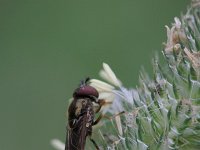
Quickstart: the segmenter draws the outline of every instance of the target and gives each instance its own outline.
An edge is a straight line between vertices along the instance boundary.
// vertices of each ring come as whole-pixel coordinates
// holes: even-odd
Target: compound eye
[[[74,91],[73,97],[88,97],[92,96],[98,98],[99,94],[97,90],[93,87],[88,85],[84,86],[82,86],[78,88]]]

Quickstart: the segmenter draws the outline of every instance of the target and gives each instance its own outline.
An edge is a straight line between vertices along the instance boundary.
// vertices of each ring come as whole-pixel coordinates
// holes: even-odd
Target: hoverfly
[[[89,85],[88,84],[90,79],[86,78],[85,80],[81,82],[80,86],[74,91],[73,96],[73,100],[70,105],[68,109],[68,125],[67,130],[68,130],[66,139],[65,150],[84,150],[85,145],[87,136],[88,136],[96,148],[98,150],[100,150],[99,149],[95,141],[91,138],[92,132],[92,126],[96,124],[100,119],[102,116],[100,115],[98,119],[94,122],[96,112],[94,111],[93,102],[99,104],[99,108],[98,110],[99,112],[101,106],[100,102],[104,101],[98,99],[99,95],[98,91],[93,87]]]

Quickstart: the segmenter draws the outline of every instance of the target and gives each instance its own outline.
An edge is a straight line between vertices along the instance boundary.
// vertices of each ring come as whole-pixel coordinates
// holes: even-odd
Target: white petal
[[[102,74],[103,75],[102,78],[103,78],[109,82],[110,83],[118,87],[120,87],[122,85],[121,81],[118,80],[116,76],[112,70],[109,66],[108,64],[104,63],[103,64],[103,68],[105,71],[105,73],[101,73],[100,76]],[[106,74],[108,75],[105,75]]]
[[[110,77],[108,75],[105,71],[106,70],[101,69],[103,70],[100,70],[99,75],[101,78],[107,81],[110,81]]]
[[[121,90],[125,98],[124,100],[131,104],[133,104],[133,91],[131,90],[127,90],[127,89],[122,87]]]
[[[116,114],[122,112],[124,109],[122,102],[122,100],[120,96],[115,96],[115,98],[113,102],[108,111],[109,112],[112,114]]]
[[[99,99],[105,99],[107,103],[108,102],[112,102],[115,98],[115,95],[113,93],[105,92],[101,92],[99,95]]]
[[[123,132],[122,130],[121,119],[119,115],[118,114],[115,118],[116,123],[119,134],[122,136]]]
[[[65,144],[59,140],[57,139],[52,139],[51,142],[50,142],[53,147],[58,150],[64,150],[65,148]]]
[[[114,88],[114,87],[102,81],[95,79],[91,79],[90,81],[90,85],[97,89],[98,92],[104,92],[102,91],[106,92],[104,91],[108,92],[111,92]]]

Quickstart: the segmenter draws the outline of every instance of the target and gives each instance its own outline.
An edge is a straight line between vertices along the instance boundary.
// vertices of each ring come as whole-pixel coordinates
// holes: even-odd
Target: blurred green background
[[[102,62],[108,63],[127,87],[136,87],[140,68],[144,66],[147,71],[151,72],[151,59],[155,52],[161,51],[163,47],[161,43],[166,40],[166,33],[164,25],[170,25],[175,16],[180,16],[181,12],[185,12],[189,0],[88,0],[50,0],[46,1],[42,0],[0,0],[0,119],[0,150],[53,150],[49,143],[52,138],[58,138],[65,141],[65,125],[66,119],[65,114],[67,106],[67,100],[71,97],[73,90],[78,84],[80,80],[87,76],[98,78],[98,73],[102,66]]]

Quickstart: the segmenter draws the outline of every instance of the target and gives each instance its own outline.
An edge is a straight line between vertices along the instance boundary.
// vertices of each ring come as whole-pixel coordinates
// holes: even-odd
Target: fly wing
[[[70,105],[69,110],[69,111],[73,110],[73,115],[69,113],[69,117],[68,130],[66,144],[65,150],[84,150],[85,145],[86,141],[86,137],[92,133],[92,125],[94,117],[94,114],[91,101],[87,99],[79,99],[81,100],[77,100],[76,103]],[[77,109],[79,109],[80,112],[77,112]],[[77,106],[81,106],[82,107],[77,107]],[[78,104],[81,103],[81,105]]]

